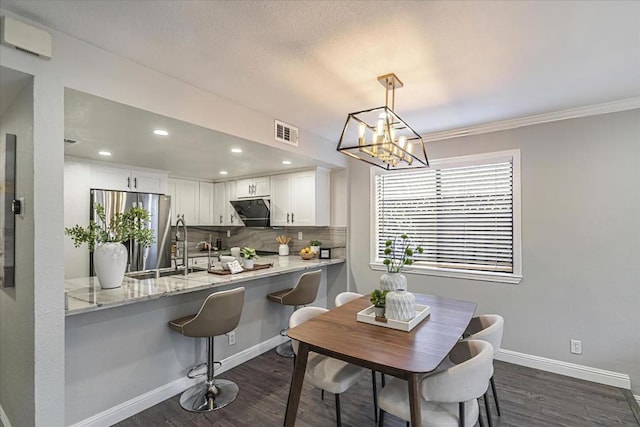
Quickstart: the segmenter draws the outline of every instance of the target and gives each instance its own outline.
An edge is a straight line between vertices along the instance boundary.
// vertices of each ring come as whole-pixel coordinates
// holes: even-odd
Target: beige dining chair
[[[198,383],[184,391],[180,397],[180,404],[183,409],[192,412],[209,412],[222,408],[235,400],[239,390],[238,386],[231,381],[222,379],[215,379],[214,374],[215,365],[221,363],[214,361],[214,337],[230,332],[238,326],[242,312],[244,301],[245,287],[212,293],[206,298],[198,312],[169,322],[169,328],[187,337],[207,338],[207,362],[191,369],[188,374],[188,378],[196,378],[204,374],[195,375],[194,372],[200,368],[206,366],[206,381]]]
[[[504,327],[504,320],[502,316],[495,314],[485,314],[473,318],[463,334],[464,339],[482,340],[490,343],[493,346],[494,358],[500,349]],[[495,384],[493,364],[492,363],[490,382],[498,416],[501,416],[499,402]],[[484,399],[489,425],[491,427],[492,423],[489,400],[488,389]]]
[[[266,298],[270,301],[283,305],[293,306],[295,311],[298,307],[310,304],[316,299],[322,276],[322,270],[314,270],[316,271],[306,272],[299,277],[296,284],[293,288],[286,289],[268,294]],[[276,353],[283,357],[294,358],[294,353],[289,339],[288,341],[276,347]],[[287,327],[280,331],[281,336],[286,336]]]
[[[483,425],[477,400],[486,392],[492,369],[493,349],[489,343],[479,340],[465,340],[457,343],[449,354],[453,366],[432,375],[426,375],[419,380],[421,419],[422,425],[428,427],[461,426],[472,426],[479,421]],[[393,377],[380,392],[378,398],[380,408],[379,427],[384,426],[384,413],[389,413],[408,422],[411,419],[407,381]]]
[[[335,395],[336,414],[336,426],[341,427],[340,395],[361,379],[360,378],[367,373],[366,369],[343,361],[309,351],[305,375],[305,381],[317,388],[324,390]],[[292,315],[289,322],[289,327],[293,328],[307,321],[328,311],[327,309],[318,307],[304,307],[295,311]],[[292,340],[293,351],[297,356],[298,350],[298,341]]]

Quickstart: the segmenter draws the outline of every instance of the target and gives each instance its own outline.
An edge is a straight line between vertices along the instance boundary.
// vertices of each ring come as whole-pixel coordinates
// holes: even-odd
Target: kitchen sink
[[[158,274],[154,271],[135,272],[127,273],[126,276],[137,280],[153,279],[157,277],[180,276],[184,276],[184,270],[167,269],[160,270]],[[189,267],[189,273],[197,272],[202,271],[206,271],[206,268],[202,267]]]

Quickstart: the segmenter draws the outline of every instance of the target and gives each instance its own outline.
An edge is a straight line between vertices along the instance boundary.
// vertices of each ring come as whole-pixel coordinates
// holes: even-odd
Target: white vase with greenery
[[[400,289],[407,290],[407,278],[401,273],[404,266],[413,264],[413,257],[416,252],[422,254],[424,249],[420,246],[412,247],[409,236],[405,234],[403,234],[393,240],[389,240],[385,241],[384,258],[383,264],[387,267],[387,272],[380,277],[380,290],[394,291]]]
[[[118,212],[107,220],[104,207],[98,204],[94,207],[98,222],[91,220],[87,228],[77,225],[71,228],[65,228],[65,234],[72,238],[76,247],[86,242],[90,251],[94,253],[94,265],[100,286],[104,289],[116,288],[121,286],[126,268],[128,252],[123,242],[131,240],[144,247],[148,247],[155,241],[153,229],[148,228],[150,213],[141,207],[134,207],[122,213]]]

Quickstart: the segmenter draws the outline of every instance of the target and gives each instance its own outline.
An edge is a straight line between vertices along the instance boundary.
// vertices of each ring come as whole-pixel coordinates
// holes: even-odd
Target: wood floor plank
[[[494,408],[493,418],[495,427],[543,427],[638,426],[623,390],[533,369],[495,361],[495,378],[503,416],[498,417]],[[116,426],[123,427],[158,426],[175,427],[196,427],[216,425],[222,427],[257,426],[282,427],[292,371],[291,360],[277,356],[273,350],[220,375],[237,383],[241,389],[236,401],[221,410],[206,414],[195,414],[184,411],[179,404],[179,395],[174,397],[121,422]],[[341,396],[342,422],[343,427],[375,426],[370,375],[365,377]],[[325,393],[325,399],[321,401],[319,391],[308,385],[304,385],[297,417],[296,426],[303,427],[335,426],[335,400],[331,394]],[[405,427],[405,422],[388,414],[385,418],[385,427]]]

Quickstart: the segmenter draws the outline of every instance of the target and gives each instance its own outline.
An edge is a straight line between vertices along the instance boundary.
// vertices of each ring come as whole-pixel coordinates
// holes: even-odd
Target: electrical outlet
[[[237,342],[236,341],[235,331],[230,331],[232,332],[227,333],[228,339],[228,345],[233,345]]]
[[[303,238],[303,234],[302,232],[298,232],[298,240],[302,240]]]
[[[576,354],[581,355],[582,353],[582,349],[581,340],[570,339],[570,351],[572,354]]]
[[[231,236],[231,230],[227,230],[227,231],[226,233],[228,238],[232,237]]]

